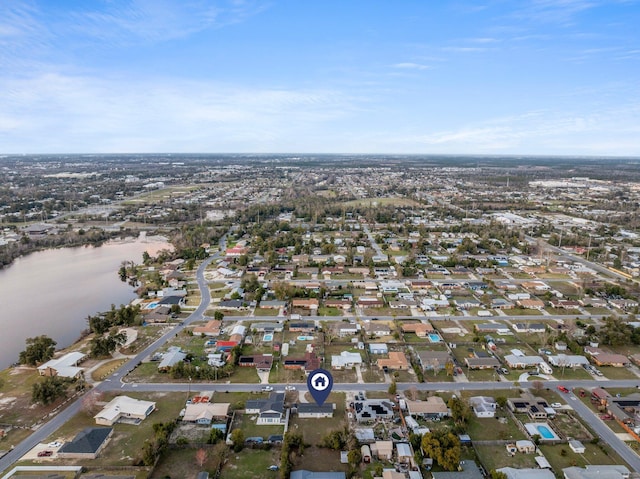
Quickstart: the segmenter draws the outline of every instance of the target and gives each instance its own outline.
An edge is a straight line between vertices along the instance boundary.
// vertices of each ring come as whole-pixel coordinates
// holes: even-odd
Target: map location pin
[[[316,369],[310,373],[307,379],[307,383],[308,389],[318,406],[322,406],[331,392],[333,385],[333,379],[331,373],[323,369]]]

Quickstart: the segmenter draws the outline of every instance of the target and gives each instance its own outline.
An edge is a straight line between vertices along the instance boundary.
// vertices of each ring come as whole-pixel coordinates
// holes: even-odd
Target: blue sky
[[[4,0],[0,2],[0,153],[247,152],[605,155],[640,156],[640,2],[635,0],[521,0],[449,1],[219,0]]]

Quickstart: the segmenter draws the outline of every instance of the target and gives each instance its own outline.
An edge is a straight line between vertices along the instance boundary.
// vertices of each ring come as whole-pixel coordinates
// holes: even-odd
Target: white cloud
[[[335,91],[316,89],[260,89],[178,79],[131,84],[125,81],[49,74],[26,80],[0,80],[0,104],[5,105],[0,121],[0,138],[5,151],[22,151],[26,145],[37,145],[38,151],[178,151],[197,151],[196,144],[208,151],[220,151],[230,141],[238,152],[260,141],[283,140],[293,131],[311,132],[352,114],[356,106],[355,100]],[[129,145],[125,150],[116,147],[120,142]]]
[[[428,65],[422,64],[409,62],[405,62],[403,63],[398,63],[393,65],[393,67],[398,69],[419,70],[426,70],[432,68]]]

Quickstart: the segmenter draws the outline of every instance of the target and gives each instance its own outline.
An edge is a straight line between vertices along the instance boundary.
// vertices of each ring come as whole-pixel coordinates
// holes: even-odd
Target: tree
[[[93,417],[96,413],[97,406],[98,402],[102,401],[102,393],[96,390],[92,390],[92,391],[85,395],[82,400],[82,408],[89,416]]]
[[[397,391],[397,385],[396,381],[392,381],[388,389],[388,393],[392,395],[395,395]]]
[[[18,354],[20,363],[34,366],[37,364],[50,360],[54,355],[56,342],[52,339],[45,335],[35,337],[26,339],[26,349]]]
[[[235,452],[239,452],[243,449],[244,445],[244,440],[245,438],[242,429],[236,428],[231,432],[231,436],[230,438],[232,443],[232,447]]]
[[[35,403],[40,403],[44,405],[51,404],[61,397],[66,396],[66,384],[64,380],[57,376],[48,376],[42,381],[35,383],[32,388],[32,401]]]
[[[461,448],[459,438],[451,432],[444,430],[436,430],[422,436],[421,446],[425,456],[432,458],[436,462],[444,469],[450,471],[457,470],[461,455]]]
[[[197,450],[195,455],[196,461],[199,467],[202,468],[206,461],[208,456],[206,451],[201,448]]]
[[[217,321],[222,321],[224,317],[224,314],[220,311],[215,311],[214,314],[214,319]]]
[[[471,409],[467,403],[461,399],[454,396],[449,401],[448,405],[451,411],[451,416],[456,424],[456,425],[460,426],[464,426],[471,416]]]
[[[489,476],[490,479],[508,479],[508,477],[505,473],[496,471],[497,470],[491,470]]]
[[[92,357],[102,357],[111,355],[112,352],[116,350],[118,346],[126,342],[126,333],[123,332],[119,333],[113,333],[113,332],[107,336],[95,336],[90,342],[90,348],[91,346],[90,355]]]
[[[499,396],[497,397],[496,398],[496,402],[498,406],[502,409],[506,406],[507,402],[507,398],[503,396]]]
[[[349,451],[347,455],[348,461],[351,466],[355,468],[356,467],[362,462],[362,457],[361,450],[357,448]]]
[[[541,381],[533,381],[532,383],[532,387],[536,393],[537,394],[539,394],[544,388],[544,383]]]

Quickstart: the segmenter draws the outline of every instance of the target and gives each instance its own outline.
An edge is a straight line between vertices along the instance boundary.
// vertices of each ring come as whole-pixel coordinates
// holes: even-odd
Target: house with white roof
[[[497,405],[496,400],[492,397],[476,396],[470,398],[469,402],[474,413],[478,418],[489,418],[494,417]]]
[[[590,364],[588,359],[585,356],[577,355],[557,354],[559,355],[552,355],[548,357],[548,360],[551,365],[558,367],[562,367],[575,368]]]
[[[83,368],[78,367],[78,364],[85,360],[88,356],[86,354],[79,352],[71,352],[57,359],[53,359],[43,364],[37,368],[40,375],[43,376],[57,376],[65,378],[77,378],[81,376]]]
[[[125,422],[129,424],[138,424],[152,413],[155,409],[156,402],[140,400],[124,396],[117,396],[112,400],[94,417],[96,424],[106,426],[112,426],[119,422]]]
[[[354,352],[343,351],[338,355],[332,355],[332,369],[348,369],[358,365],[358,366],[362,364],[362,358],[360,353]]]

